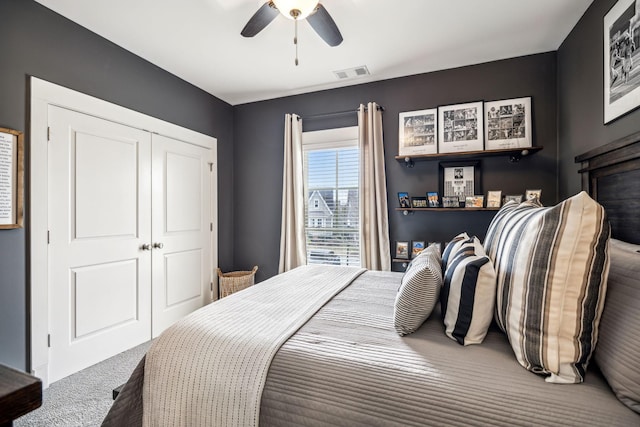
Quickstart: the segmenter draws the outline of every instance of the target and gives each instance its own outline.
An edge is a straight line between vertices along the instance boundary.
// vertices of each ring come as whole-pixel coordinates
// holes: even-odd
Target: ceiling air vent
[[[335,76],[339,79],[344,79],[360,77],[370,75],[369,71],[365,65],[349,69],[334,71]]]

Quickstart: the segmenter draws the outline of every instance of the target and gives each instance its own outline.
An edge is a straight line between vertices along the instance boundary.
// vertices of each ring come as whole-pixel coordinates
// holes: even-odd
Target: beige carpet
[[[112,390],[125,382],[149,347],[152,342],[147,342],[54,383],[47,389],[43,391],[43,406],[16,420],[13,426],[20,427],[24,426],[53,427],[58,426],[62,427],[99,426],[106,415],[113,402],[112,397]]]

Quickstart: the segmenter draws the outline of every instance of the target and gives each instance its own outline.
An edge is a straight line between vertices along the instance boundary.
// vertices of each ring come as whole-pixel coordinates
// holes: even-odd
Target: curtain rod
[[[302,116],[298,119],[317,119],[331,117],[346,115],[356,113],[360,110],[358,109],[354,109],[356,110],[350,110],[335,112],[316,114],[314,115]],[[380,106],[376,106],[379,111],[384,111],[384,107]],[[365,110],[369,109],[365,105]]]

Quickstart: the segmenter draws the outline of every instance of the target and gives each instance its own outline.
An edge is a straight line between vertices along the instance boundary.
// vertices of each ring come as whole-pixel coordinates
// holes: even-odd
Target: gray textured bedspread
[[[619,402],[597,370],[590,369],[583,384],[562,385],[545,383],[544,379],[527,371],[518,364],[503,333],[493,329],[482,344],[464,347],[445,336],[439,312],[435,312],[416,333],[401,338],[393,329],[393,304],[402,274],[385,272],[366,272],[327,304],[279,349],[270,367],[262,397],[260,412],[260,426],[451,426],[495,425],[558,426],[640,426],[640,417]],[[141,425],[140,393],[143,369],[139,367],[117,400],[103,425],[112,426]]]

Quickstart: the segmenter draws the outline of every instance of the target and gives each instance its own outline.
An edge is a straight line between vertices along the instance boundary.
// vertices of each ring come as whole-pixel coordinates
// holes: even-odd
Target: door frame
[[[48,147],[48,106],[53,105],[139,129],[210,149],[212,169],[211,178],[211,281],[215,280],[218,258],[217,163],[217,139],[200,133],[123,107],[32,76],[30,80],[30,169],[29,238],[30,336],[30,359],[31,373],[41,379],[44,387],[48,387],[49,283],[48,242],[48,178],[49,170]]]

